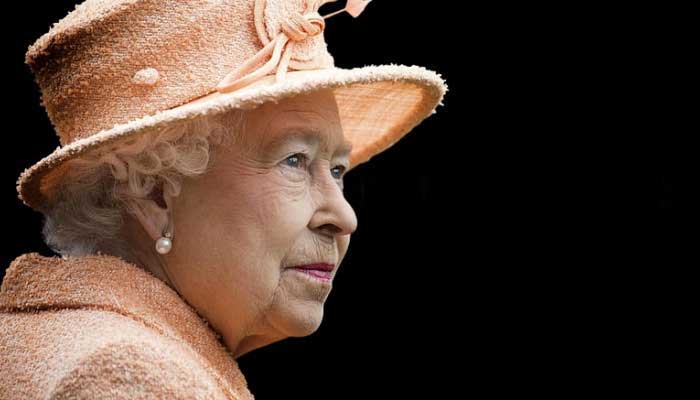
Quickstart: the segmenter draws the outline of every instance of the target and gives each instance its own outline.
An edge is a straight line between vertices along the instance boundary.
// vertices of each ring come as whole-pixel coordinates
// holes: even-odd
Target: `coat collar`
[[[254,399],[247,387],[247,383],[235,359],[222,343],[220,335],[213,330],[205,319],[168,285],[149,272],[119,257],[104,254],[64,258],[56,256],[49,257],[33,252],[20,255],[8,267],[0,288],[0,311],[72,308],[90,308],[114,311],[139,321],[165,335],[190,346],[214,367],[218,379],[225,381],[224,387],[232,387],[238,394],[231,398]]]

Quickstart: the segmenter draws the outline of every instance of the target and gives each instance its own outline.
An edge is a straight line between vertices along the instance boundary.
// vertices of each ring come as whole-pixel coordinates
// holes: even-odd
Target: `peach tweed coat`
[[[0,287],[0,399],[231,399],[254,399],[236,361],[222,343],[221,338],[196,311],[165,283],[150,273],[120,258],[104,254],[69,258],[43,256],[37,253],[26,253],[12,260]]]

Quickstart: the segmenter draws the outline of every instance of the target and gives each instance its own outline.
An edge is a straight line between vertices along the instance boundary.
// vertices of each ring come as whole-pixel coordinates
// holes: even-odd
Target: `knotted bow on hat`
[[[295,43],[303,41],[310,37],[320,34],[325,29],[325,20],[344,11],[356,18],[362,13],[371,0],[348,0],[344,9],[322,16],[315,10],[326,1],[311,2],[304,13],[294,12],[285,20],[280,23],[281,31],[271,40],[254,56],[222,79],[216,87],[217,91],[221,93],[232,92],[257,80],[275,71],[277,82],[284,81],[294,49]],[[261,3],[266,0],[256,0],[256,13],[265,10]],[[253,68],[261,62],[272,53],[271,58],[258,69]],[[261,18],[257,18],[256,22],[259,31],[264,31],[264,27],[259,26]],[[307,69],[315,68],[312,64]]]

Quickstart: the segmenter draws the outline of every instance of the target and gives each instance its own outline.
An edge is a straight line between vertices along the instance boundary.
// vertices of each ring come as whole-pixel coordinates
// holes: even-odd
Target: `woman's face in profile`
[[[168,268],[182,296],[202,314],[223,337],[229,349],[234,348],[236,356],[258,347],[289,337],[298,337],[312,334],[322,322],[324,303],[331,290],[333,278],[349,247],[350,236],[357,226],[356,214],[344,197],[342,176],[349,165],[349,146],[343,133],[334,96],[329,90],[283,99],[278,103],[267,103],[250,112],[241,139],[224,148],[217,148],[211,169],[202,176],[183,182],[183,189],[174,206],[175,236],[173,249],[168,257]],[[332,263],[335,267],[329,280],[320,279],[288,267],[321,262]]]

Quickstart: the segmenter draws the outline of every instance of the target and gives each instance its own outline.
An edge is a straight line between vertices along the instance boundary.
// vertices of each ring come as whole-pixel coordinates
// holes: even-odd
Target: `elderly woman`
[[[321,16],[317,9],[327,1],[254,0],[230,2],[192,1],[166,2],[85,1],[31,46],[26,56],[45,97],[45,106],[64,146],[22,173],[17,185],[22,201],[45,215],[44,240],[61,258],[32,253],[20,255],[9,265],[0,292],[0,394],[4,398],[174,398],[253,399],[235,359],[242,355],[285,338],[308,336],[320,327],[327,296],[359,222],[343,193],[343,180],[348,171],[392,145],[437,108],[447,88],[436,73],[417,66],[371,66],[349,70],[333,66],[321,34],[328,15]],[[358,17],[368,2],[350,1],[343,10]]]

